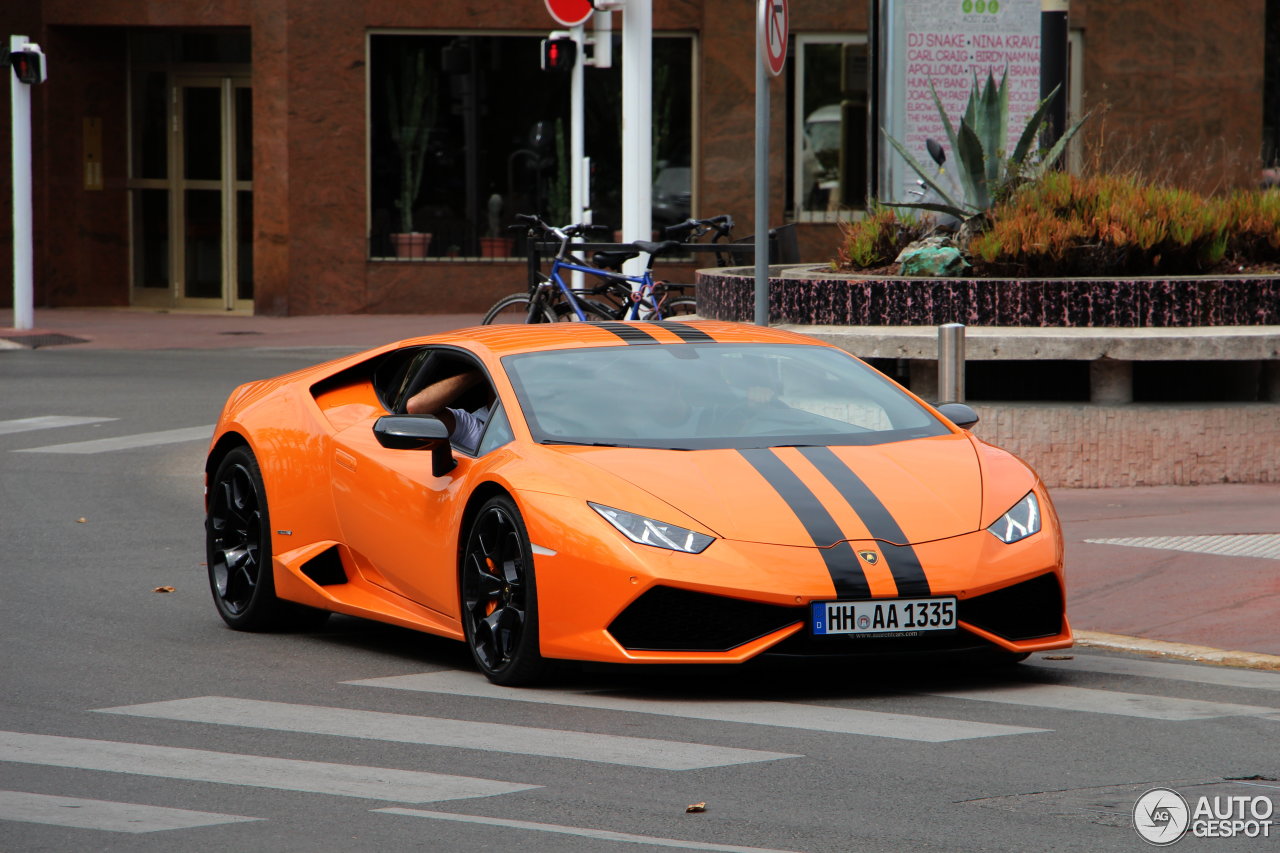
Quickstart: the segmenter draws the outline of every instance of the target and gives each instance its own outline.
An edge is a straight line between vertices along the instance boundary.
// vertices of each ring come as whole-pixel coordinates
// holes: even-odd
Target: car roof
[[[613,322],[573,322],[519,325],[501,325],[472,327],[427,337],[404,340],[398,345],[455,345],[478,352],[482,350],[495,357],[538,351],[645,344],[726,343],[764,343],[826,345],[814,338],[793,332],[748,324],[717,321]]]

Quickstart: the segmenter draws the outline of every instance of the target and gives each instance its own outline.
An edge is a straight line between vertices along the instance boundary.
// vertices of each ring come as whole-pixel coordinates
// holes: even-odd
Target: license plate
[[[812,603],[810,625],[813,635],[886,635],[911,636],[924,631],[953,630],[956,625],[956,600],[953,596],[915,599],[885,599],[862,601],[825,601]]]

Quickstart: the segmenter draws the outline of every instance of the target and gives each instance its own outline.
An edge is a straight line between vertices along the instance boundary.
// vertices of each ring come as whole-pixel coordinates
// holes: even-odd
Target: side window
[[[514,438],[508,418],[503,407],[495,402],[495,409],[490,417],[488,425],[477,451],[477,456],[481,456],[509,442]]]
[[[793,95],[795,118],[792,141],[792,204],[796,221],[834,221],[847,215],[846,211],[863,208],[868,189],[867,172],[868,61],[866,35],[816,34],[797,36],[795,84]]]

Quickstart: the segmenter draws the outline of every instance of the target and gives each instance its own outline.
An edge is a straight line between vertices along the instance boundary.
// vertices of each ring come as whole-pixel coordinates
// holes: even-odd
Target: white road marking
[[[422,803],[508,794],[541,786],[370,766],[347,765],[151,745],[0,731],[0,761],[275,789],[408,803]]]
[[[68,443],[18,450],[13,452],[73,454],[88,454],[148,447],[199,440],[208,442],[211,437],[214,425],[201,426]]]
[[[1227,556],[1260,558],[1280,560],[1280,533],[1262,534],[1224,534],[1185,536],[1134,537],[1127,538],[1085,539],[1089,543],[1169,550]]]
[[[764,848],[727,845],[639,835],[581,827],[574,827],[490,817],[402,808],[380,808],[373,812],[438,820],[442,820],[537,831],[582,837],[615,842],[644,844],[652,846],[693,850],[716,851],[723,853],[796,853],[792,851]]]
[[[76,798],[12,791],[0,791],[0,820],[42,824],[74,828],[129,833],[143,833],[262,820],[257,818],[137,804]]]
[[[800,757],[796,755],[680,742],[368,711],[241,699],[215,696],[160,702],[99,710],[107,713],[285,731],[549,757],[670,770],[689,770]]]
[[[458,670],[345,682],[354,685],[488,698],[716,721],[930,742],[940,742],[976,738],[1045,732],[1049,730],[815,705],[766,701],[733,701],[648,699],[643,697],[623,697],[611,694],[522,688],[516,691],[494,685],[478,676]]]
[[[33,417],[0,421],[0,435],[4,435],[28,431],[93,424],[113,421],[118,419],[107,417],[61,416],[39,416]]]
[[[1034,657],[1022,665],[1061,670],[1073,670],[1181,681],[1231,687],[1280,691],[1280,673],[1224,667],[1074,654],[1071,660],[1050,660]]]
[[[1061,685],[1021,684],[1002,687],[987,686],[943,691],[920,691],[925,695],[1063,710],[1173,721],[1201,720],[1229,716],[1262,716],[1278,713],[1280,709],[1112,691]]]

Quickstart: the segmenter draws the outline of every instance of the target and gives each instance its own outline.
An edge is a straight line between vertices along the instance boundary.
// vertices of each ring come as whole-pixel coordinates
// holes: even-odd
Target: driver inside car
[[[450,440],[464,447],[473,448],[477,446],[492,410],[494,394],[479,370],[468,370],[436,381],[410,397],[405,404],[405,413],[435,415],[449,430]],[[450,406],[476,386],[484,386],[483,403],[473,411]]]

